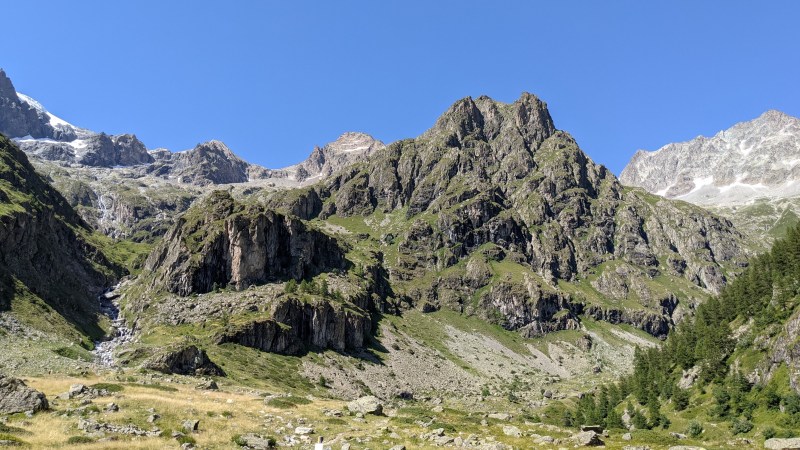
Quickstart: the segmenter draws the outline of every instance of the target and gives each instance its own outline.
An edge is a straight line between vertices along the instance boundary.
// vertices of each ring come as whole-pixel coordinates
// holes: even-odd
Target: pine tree
[[[687,390],[678,388],[673,392],[672,400],[674,407],[676,411],[683,411],[688,407],[690,398],[689,391]]]

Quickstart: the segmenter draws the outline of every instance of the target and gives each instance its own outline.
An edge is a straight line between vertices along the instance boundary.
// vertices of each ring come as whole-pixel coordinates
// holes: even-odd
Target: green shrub
[[[4,433],[0,433],[0,441],[8,441],[14,444],[10,444],[12,445],[25,445],[26,443],[17,437],[15,436]]]
[[[731,426],[731,430],[734,435],[747,433],[752,430],[754,426],[752,422],[744,418],[737,418],[732,421]]]
[[[82,350],[79,350],[75,347],[61,347],[51,350],[60,356],[71,359],[75,360],[84,361],[89,361],[89,360]]]
[[[181,435],[176,438],[177,442],[181,444],[196,444],[196,440],[192,437],[187,435]]]
[[[762,434],[765,440],[767,440],[773,438],[777,436],[777,431],[772,427],[767,427],[767,428],[763,430]]]
[[[67,439],[67,444],[86,444],[95,442],[96,441],[92,438],[87,436],[76,435],[78,436],[72,436]]]
[[[287,408],[293,408],[299,405],[304,405],[309,404],[312,402],[306,398],[295,396],[288,396],[286,397],[279,397],[273,398],[267,401],[267,405],[273,407],[286,409]]]
[[[704,430],[701,424],[695,421],[691,421],[689,425],[686,432],[687,435],[693,438],[697,438],[698,437],[702,434]]]

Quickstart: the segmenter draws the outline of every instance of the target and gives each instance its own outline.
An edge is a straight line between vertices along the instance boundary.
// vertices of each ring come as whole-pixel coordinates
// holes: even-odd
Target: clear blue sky
[[[333,140],[344,131],[365,131],[387,142],[422,134],[448,106],[461,97],[485,94],[508,103],[527,90],[548,102],[557,127],[571,132],[588,155],[618,173],[636,149],[655,149],[667,143],[710,134],[774,108],[800,117],[800,2],[796,1],[387,1],[84,1],[76,2],[31,0],[4,3],[0,61],[19,90],[39,100],[52,112],[77,125],[111,133],[134,132],[151,148],[187,149],[205,140],[220,139],[249,161],[275,168],[303,160],[313,147]]]

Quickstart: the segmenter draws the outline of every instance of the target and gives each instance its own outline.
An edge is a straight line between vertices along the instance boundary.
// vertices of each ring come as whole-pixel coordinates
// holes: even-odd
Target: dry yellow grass
[[[338,400],[315,398],[308,404],[300,404],[293,408],[283,409],[268,406],[259,394],[221,380],[221,391],[209,391],[194,389],[198,380],[187,377],[160,378],[158,387],[142,384],[132,377],[110,375],[81,377],[53,376],[26,379],[28,385],[45,393],[53,404],[52,411],[40,413],[31,418],[11,417],[8,425],[24,429],[26,434],[16,434],[33,448],[54,449],[180,449],[180,442],[171,437],[171,431],[180,429],[185,419],[200,419],[199,433],[190,434],[199,449],[238,449],[232,438],[238,434],[253,433],[279,438],[304,422],[312,425],[316,433],[311,437],[324,436],[334,449],[339,449],[345,440],[351,443],[353,449],[384,449],[400,443],[415,449],[439,448],[432,443],[419,440],[419,435],[432,430],[415,423],[417,413],[426,415],[431,411],[422,404],[391,413],[394,417],[368,416],[362,421],[347,416],[336,418],[325,416],[325,410],[336,409],[346,411],[346,402]],[[163,437],[137,437],[118,435],[117,440],[79,444],[67,444],[70,436],[87,436],[77,426],[80,416],[76,414],[65,416],[66,412],[79,406],[80,400],[57,400],[55,396],[68,390],[76,382],[90,386],[97,383],[122,384],[123,390],[111,396],[92,400],[100,411],[84,417],[94,420],[119,425],[131,424],[147,430],[156,425],[165,432]],[[449,410],[436,414],[440,421],[455,427],[446,434],[465,438],[471,434],[492,438],[517,448],[531,448],[531,437],[516,438],[504,435],[502,421],[483,426],[478,425],[480,416],[470,416],[468,412]],[[154,424],[148,423],[149,407],[161,416]],[[104,412],[105,404],[115,402],[121,409],[117,412]],[[517,420],[514,425],[527,432],[537,429]],[[295,448],[312,448],[310,443]],[[145,375],[140,382],[151,382]]]
[[[98,421],[122,425],[132,424],[148,430],[154,425],[146,422],[151,407],[162,417],[154,424],[163,430],[180,430],[183,421],[189,419],[200,419],[200,431],[192,436],[202,448],[234,448],[231,438],[237,434],[249,432],[269,432],[264,428],[263,415],[271,409],[265,407],[262,397],[227,391],[204,391],[195,389],[192,384],[165,383],[161,384],[178,390],[170,392],[93,376],[84,378],[66,377],[27,378],[28,385],[45,393],[52,402],[55,396],[68,390],[70,385],[78,383],[89,385],[106,381],[124,385],[124,390],[111,397],[96,398],[93,403],[102,410],[107,403],[116,402],[121,410],[111,413],[101,412],[88,417]],[[85,434],[77,428],[78,416],[62,417],[67,407],[76,407],[76,401],[57,401],[52,412],[36,414],[33,418],[13,421],[12,425],[22,428],[31,433],[19,437],[36,448],[103,449],[107,448],[144,449],[176,448],[180,445],[167,434],[162,438],[120,436],[120,441],[67,445],[67,438]]]

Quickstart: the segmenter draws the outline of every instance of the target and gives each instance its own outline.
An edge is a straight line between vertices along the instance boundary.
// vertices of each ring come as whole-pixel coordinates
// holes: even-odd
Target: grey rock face
[[[0,374],[0,414],[13,414],[22,412],[33,411],[35,412],[48,409],[48,402],[45,395],[40,392],[30,388],[21,380]]]
[[[69,142],[30,140],[19,140],[18,143],[21,149],[27,153],[49,161],[54,161],[64,164],[79,164],[87,166],[98,167],[128,166],[153,163],[154,159],[148,152],[143,143],[133,135],[127,134],[112,136],[102,133],[97,134],[91,134]]]
[[[144,367],[164,373],[191,375],[224,376],[224,371],[211,361],[204,351],[193,345],[189,345],[176,348],[168,349],[153,357],[144,364]]]
[[[309,228],[299,220],[255,207],[245,209],[242,205],[235,203],[228,193],[218,190],[202,205],[195,209],[196,217],[183,216],[149,257],[144,269],[156,272],[154,284],[180,295],[209,292],[216,286],[232,285],[239,289],[277,277],[290,277],[298,280],[321,271],[345,267],[344,253],[334,239],[319,231]],[[199,261],[194,255],[200,255]]]
[[[621,173],[620,180],[623,184],[641,187],[650,192],[699,204],[724,206],[741,205],[760,197],[773,198],[792,197],[800,194],[800,119],[772,110],[751,121],[738,124],[709,138],[701,136],[688,142],[669,144],[654,152],[638,151]]]
[[[268,352],[293,355],[300,354],[310,347],[340,351],[353,351],[362,349],[373,325],[369,315],[366,311],[351,305],[347,308],[340,304],[324,301],[305,303],[293,298],[279,300],[272,306],[267,319],[261,319],[244,324],[225,331],[215,338],[218,344],[231,342]]]

